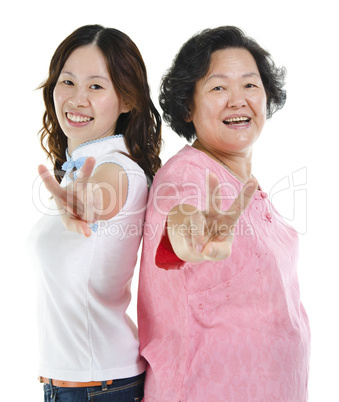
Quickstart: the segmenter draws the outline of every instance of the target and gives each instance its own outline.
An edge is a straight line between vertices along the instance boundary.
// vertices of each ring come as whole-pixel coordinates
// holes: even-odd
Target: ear
[[[188,111],[186,115],[185,117],[184,115],[184,119],[186,123],[188,123],[192,122],[191,111],[190,107],[189,109],[188,107]]]
[[[130,112],[133,108],[128,102],[124,102],[121,112],[122,113],[126,113]]]

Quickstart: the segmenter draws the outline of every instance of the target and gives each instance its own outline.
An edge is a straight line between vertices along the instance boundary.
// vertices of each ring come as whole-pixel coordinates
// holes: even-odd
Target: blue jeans
[[[114,380],[112,384],[107,386],[107,390],[102,390],[102,386],[91,387],[69,388],[57,387],[46,384],[44,386],[44,402],[87,402],[91,401],[96,402],[125,402],[142,401],[143,395],[145,373],[134,377],[124,379]]]

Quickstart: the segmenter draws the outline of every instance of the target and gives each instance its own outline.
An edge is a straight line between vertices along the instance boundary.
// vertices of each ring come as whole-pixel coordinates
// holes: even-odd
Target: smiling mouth
[[[238,125],[236,126],[247,125],[250,121],[251,119],[247,117],[243,116],[244,117],[236,117],[227,119],[222,122],[226,125]]]
[[[77,123],[88,122],[92,120],[93,120],[93,118],[79,115],[75,115],[71,113],[66,113],[67,118],[71,121]]]

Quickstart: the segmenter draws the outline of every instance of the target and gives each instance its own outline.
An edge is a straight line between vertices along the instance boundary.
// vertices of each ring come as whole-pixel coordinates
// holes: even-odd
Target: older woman
[[[204,31],[191,38],[181,49],[163,80],[160,99],[165,119],[176,133],[188,140],[195,139],[191,147],[187,145],[157,173],[151,192],[146,220],[139,293],[139,324],[141,353],[148,362],[145,393],[145,401],[281,401],[298,402],[307,400],[307,389],[310,337],[308,320],[300,299],[297,271],[298,235],[278,214],[252,174],[252,149],[267,119],[285,104],[284,70],[276,67],[267,52],[236,27],[221,27]]]

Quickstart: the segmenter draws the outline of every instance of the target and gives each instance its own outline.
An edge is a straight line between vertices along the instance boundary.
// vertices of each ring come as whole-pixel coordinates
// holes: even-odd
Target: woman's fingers
[[[77,175],[77,180],[75,180],[79,183],[87,183],[92,174],[93,170],[95,166],[95,158],[93,157],[88,157],[81,168]]]
[[[206,244],[206,238],[205,234],[207,227],[206,217],[203,212],[197,210],[197,212],[191,215],[190,218],[189,231],[192,247],[196,253],[201,254]]]
[[[92,157],[86,159],[85,163],[79,172],[75,181],[66,187],[61,187],[49,171],[44,165],[40,165],[37,170],[47,189],[53,196],[60,210],[63,210],[67,214],[61,214],[62,220],[64,225],[68,230],[82,234],[88,237],[91,235],[91,229],[87,224],[93,223],[97,220],[101,213],[103,208],[103,198],[102,191],[99,186],[89,182],[92,173],[95,165],[95,159]]]
[[[103,194],[101,189],[98,184],[87,183],[83,194],[83,207],[84,209],[81,215],[82,219],[89,223],[94,223],[102,213],[103,207]]]
[[[69,215],[64,215],[61,217],[63,224],[67,230],[81,234],[87,237],[91,236],[92,231],[90,227],[87,222],[81,220],[75,217],[73,217]]]
[[[42,165],[39,165],[38,170],[40,177],[45,185],[47,189],[55,198],[59,198],[63,199],[64,198],[66,193],[64,189],[62,188],[49,171],[46,166]]]
[[[207,188],[206,200],[207,210],[205,211],[206,215],[213,214],[220,214],[221,212],[220,208],[221,204],[221,196],[220,183],[218,177],[213,173],[209,173],[206,178],[207,182],[206,188]]]
[[[203,250],[202,255],[203,255],[205,260],[216,261],[220,261],[228,258],[231,254],[232,245],[233,241],[233,233],[230,233],[227,237],[222,240],[224,241],[213,241],[209,242]]]
[[[210,216],[206,213],[205,220],[197,214],[193,216],[192,222],[196,223],[199,228],[195,243],[195,251],[200,251],[206,260],[210,260],[217,261],[226,259],[230,256],[234,237],[234,230],[238,220],[241,215],[248,206],[258,186],[256,179],[252,178],[246,183],[236,199],[233,203],[228,211],[224,212],[220,211],[220,188],[218,180],[214,174],[209,176],[210,183],[208,195],[209,199],[208,203],[210,211]],[[200,229],[204,225],[206,226],[204,231]],[[206,227],[208,231],[206,234]]]
[[[93,194],[93,203],[94,221],[95,221],[100,217],[103,211],[103,192],[101,188],[97,185],[95,189],[93,189],[94,193]]]
[[[253,177],[247,181],[242,190],[229,209],[225,214],[229,217],[230,227],[234,227],[236,224],[239,218],[249,204],[258,187],[258,181]]]
[[[206,210],[204,211],[197,210],[196,213],[190,215],[189,227],[191,244],[193,249],[196,253],[201,254],[206,245],[215,232],[217,222],[217,218],[220,213],[221,200],[220,183],[218,177],[213,173],[209,173],[206,177]]]

